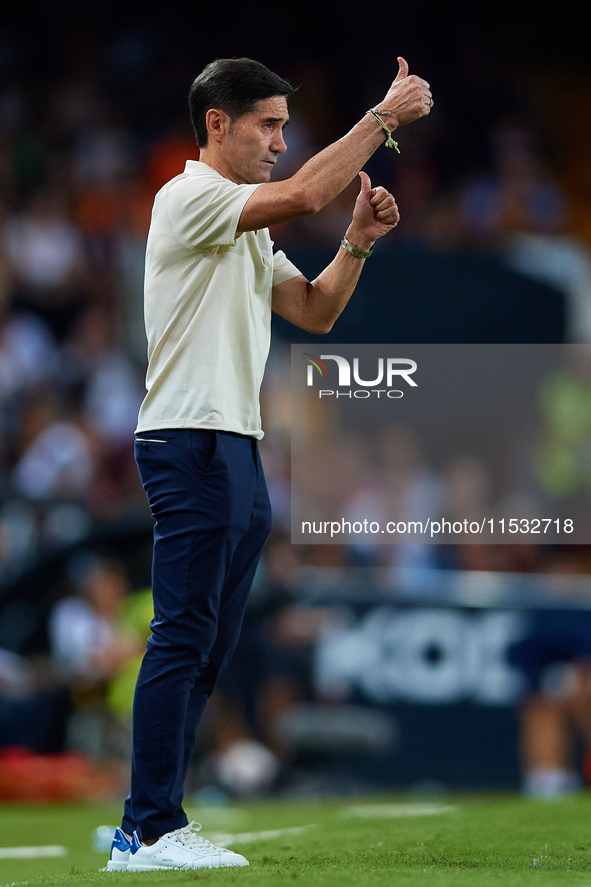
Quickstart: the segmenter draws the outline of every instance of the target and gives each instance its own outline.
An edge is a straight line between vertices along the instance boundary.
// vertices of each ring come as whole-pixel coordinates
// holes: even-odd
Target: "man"
[[[237,644],[246,600],[271,522],[269,502],[256,442],[263,436],[259,410],[259,391],[270,342],[271,310],[311,333],[327,333],[348,301],[376,240],[394,228],[400,218],[394,198],[383,188],[374,188],[361,168],[382,143],[394,145],[390,132],[429,113],[432,101],[428,83],[408,73],[406,61],[399,59],[399,72],[384,100],[361,119],[348,134],[312,158],[291,179],[271,184],[272,165],[287,148],[282,134],[288,122],[287,100],[293,87],[261,64],[249,59],[219,59],[207,66],[192,85],[188,103],[201,156],[156,194],[146,256],[145,307],[149,359],[147,394],[141,408],[136,435],[136,461],[155,521],[153,572],[154,619],[135,693],[131,792],[112,849],[108,869],[192,868],[248,865],[244,857],[207,842],[188,821],[182,807],[183,784],[192,753],[196,727],[219,674]],[[273,253],[268,226],[318,212],[360,174],[361,188],[350,225],[334,260],[312,283],[280,252]]]

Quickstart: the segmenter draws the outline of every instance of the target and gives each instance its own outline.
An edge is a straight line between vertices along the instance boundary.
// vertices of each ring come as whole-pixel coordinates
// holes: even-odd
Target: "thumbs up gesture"
[[[428,114],[433,106],[433,102],[429,83],[416,75],[410,75],[408,64],[404,58],[398,57],[399,69],[397,75],[383,101],[376,106],[376,110],[387,115],[384,119],[389,128],[393,130],[399,126],[410,123]]]
[[[394,83],[404,79],[408,77],[409,71],[408,64],[404,58],[398,56],[397,60],[399,65],[399,69],[396,77]]]
[[[400,218],[398,208],[394,197],[383,186],[373,187],[369,176],[363,170],[359,174],[361,188],[354,207],[352,222],[345,237],[361,249],[369,249],[375,241],[390,231],[397,225]]]

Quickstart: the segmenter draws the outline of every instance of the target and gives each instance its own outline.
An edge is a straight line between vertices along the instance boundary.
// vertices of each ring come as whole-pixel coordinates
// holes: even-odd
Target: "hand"
[[[389,129],[393,130],[399,126],[410,123],[430,113],[433,102],[429,84],[416,75],[409,75],[408,63],[402,57],[398,57],[399,71],[383,101],[376,106],[377,110],[389,112],[384,120]]]
[[[369,249],[377,239],[385,235],[397,225],[400,217],[397,205],[393,196],[383,187],[372,188],[370,177],[362,170],[359,174],[361,181],[361,189],[355,204],[352,221],[346,234],[347,239],[354,245],[362,249]]]

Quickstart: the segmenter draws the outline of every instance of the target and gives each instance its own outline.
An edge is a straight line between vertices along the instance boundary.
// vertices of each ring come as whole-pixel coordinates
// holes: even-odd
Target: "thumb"
[[[404,58],[398,57],[397,61],[399,65],[399,69],[396,77],[394,82],[398,82],[403,79],[407,77],[409,72],[409,68],[408,64]]]
[[[359,171],[359,176],[361,180],[361,188],[360,195],[364,194],[368,194],[371,190],[371,180],[368,174],[363,171]]]

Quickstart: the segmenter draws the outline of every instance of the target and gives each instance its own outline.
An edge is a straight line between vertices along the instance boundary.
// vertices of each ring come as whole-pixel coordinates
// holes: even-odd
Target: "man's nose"
[[[282,132],[274,134],[274,136],[270,146],[271,150],[275,153],[282,154],[286,152],[287,148]]]

